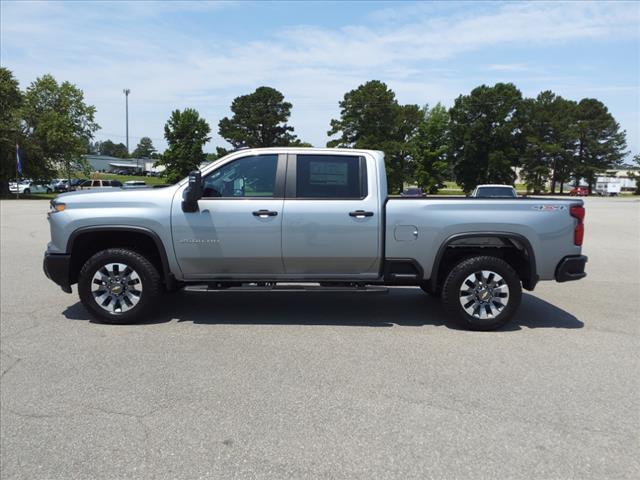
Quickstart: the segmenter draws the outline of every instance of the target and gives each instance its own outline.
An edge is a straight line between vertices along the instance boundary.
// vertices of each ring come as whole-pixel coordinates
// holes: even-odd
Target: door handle
[[[252,212],[253,215],[261,218],[265,218],[275,216],[277,216],[278,212],[276,211],[271,211],[263,209],[261,210]]]
[[[370,217],[374,215],[374,212],[367,211],[361,210],[357,210],[355,211],[349,212],[349,216],[359,218]]]

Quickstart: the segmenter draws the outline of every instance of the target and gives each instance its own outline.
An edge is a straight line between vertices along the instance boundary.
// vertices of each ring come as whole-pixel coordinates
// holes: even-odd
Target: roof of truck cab
[[[375,156],[383,156],[384,152],[377,150],[361,149],[343,148],[309,147],[261,147],[257,148],[252,148],[240,149],[229,152],[229,154],[233,154],[241,152],[284,152],[282,153],[291,152],[291,153],[304,151],[306,153],[329,153],[333,152],[344,153],[361,154],[365,153],[372,154]]]

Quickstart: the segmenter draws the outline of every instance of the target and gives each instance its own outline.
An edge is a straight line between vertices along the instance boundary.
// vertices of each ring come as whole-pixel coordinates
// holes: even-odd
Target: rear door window
[[[361,199],[367,195],[366,178],[366,169],[364,158],[356,156],[330,155],[298,155],[296,162],[296,198],[339,199]]]

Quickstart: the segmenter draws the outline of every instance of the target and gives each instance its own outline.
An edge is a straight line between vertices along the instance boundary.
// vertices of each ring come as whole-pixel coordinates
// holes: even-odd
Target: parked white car
[[[48,183],[44,182],[38,182],[27,180],[23,180],[17,184],[12,182],[9,187],[11,193],[27,194],[38,193],[52,193],[53,189]]]

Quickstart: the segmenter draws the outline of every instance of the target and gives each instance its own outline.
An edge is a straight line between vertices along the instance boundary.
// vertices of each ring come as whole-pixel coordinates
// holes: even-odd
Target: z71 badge
[[[541,211],[551,211],[566,210],[566,206],[562,205],[535,205],[531,208]]]

